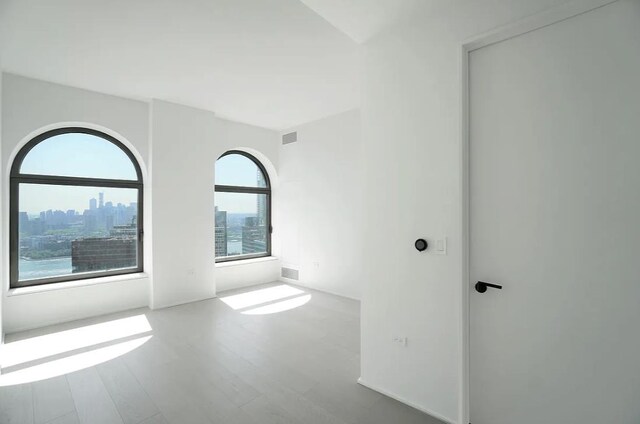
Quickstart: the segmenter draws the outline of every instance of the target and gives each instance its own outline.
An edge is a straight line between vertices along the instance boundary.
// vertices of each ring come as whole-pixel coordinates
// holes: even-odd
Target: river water
[[[62,258],[58,258],[39,260],[33,260],[19,259],[19,271],[20,279],[24,280],[42,278],[71,274],[72,270],[71,257],[66,257]]]

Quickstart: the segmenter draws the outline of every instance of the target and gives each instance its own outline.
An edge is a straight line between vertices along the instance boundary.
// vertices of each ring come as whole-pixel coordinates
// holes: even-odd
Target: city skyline
[[[82,214],[83,211],[90,209],[90,199],[99,199],[99,193],[103,193],[104,199],[104,203],[110,202],[115,206],[119,203],[129,207],[131,203],[138,203],[138,190],[125,188],[95,187],[63,186],[36,184],[30,184],[22,183],[20,187],[19,212],[25,212],[31,216],[39,215],[41,212],[49,210],[58,210],[62,211],[75,210]]]

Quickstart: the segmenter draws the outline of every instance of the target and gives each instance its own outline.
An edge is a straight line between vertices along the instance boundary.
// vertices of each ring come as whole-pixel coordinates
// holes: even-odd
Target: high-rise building
[[[227,256],[227,211],[219,211],[217,205],[215,208],[215,257],[222,257]]]
[[[107,215],[105,218],[105,220],[106,230],[109,231],[114,227],[114,216],[112,215]]]
[[[20,233],[25,232],[30,232],[31,230],[29,223],[29,218],[27,212],[20,212],[19,215],[19,231]]]
[[[256,217],[246,217],[244,225],[242,228],[242,254],[265,253],[267,249],[266,242],[266,225],[259,225],[259,219]]]
[[[258,225],[266,226],[267,218],[267,195],[263,194],[257,194],[257,209]],[[264,175],[260,169],[257,169],[257,187],[266,187],[266,183]]]
[[[83,217],[84,225],[84,229],[87,233],[95,231],[98,227],[97,216],[94,214],[89,210],[84,212]]]
[[[110,229],[110,233],[111,237],[120,237],[133,238],[137,238],[137,224],[134,222],[126,225],[115,225]]]
[[[99,193],[99,206],[98,206],[101,210],[104,206],[104,193],[100,192],[102,193]]]
[[[89,208],[90,210],[94,210],[97,209],[97,200],[95,198],[91,198],[93,199],[90,199],[89,204],[90,207]]]
[[[73,240],[71,244],[72,272],[84,272],[136,267],[137,262],[137,243],[135,238],[131,237],[110,237],[108,238],[90,238]]]

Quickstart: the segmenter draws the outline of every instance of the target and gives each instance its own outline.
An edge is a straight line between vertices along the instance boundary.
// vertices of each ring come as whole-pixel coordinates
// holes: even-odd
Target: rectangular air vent
[[[284,145],[296,142],[297,140],[297,132],[290,132],[292,133],[284,134],[282,137],[282,144]]]
[[[299,278],[299,271],[295,269],[282,267],[281,270],[281,277],[286,278],[294,280],[298,280]]]

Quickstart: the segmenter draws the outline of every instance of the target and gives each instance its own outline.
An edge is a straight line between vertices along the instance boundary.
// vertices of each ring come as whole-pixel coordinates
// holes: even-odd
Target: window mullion
[[[40,175],[21,174],[10,178],[17,183],[45,184],[54,185],[88,186],[97,187],[108,187],[137,188],[142,187],[142,183],[137,181],[104,179],[62,176]]]

